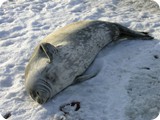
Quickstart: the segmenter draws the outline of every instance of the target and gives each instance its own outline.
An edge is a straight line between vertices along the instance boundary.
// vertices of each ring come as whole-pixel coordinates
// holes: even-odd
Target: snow
[[[5,2],[4,2],[0,8],[0,79],[0,113],[4,116],[8,116],[9,120],[72,120],[151,120],[156,118],[160,111],[160,60],[160,33],[160,10],[158,4],[150,0],[101,0],[56,0],[52,1],[46,0],[10,0]],[[97,67],[101,69],[100,73],[96,77],[84,82],[67,88],[50,101],[43,105],[40,105],[32,100],[26,92],[24,86],[24,71],[29,58],[37,44],[48,34],[57,29],[70,23],[82,20],[98,20],[117,22],[134,30],[143,31],[147,31],[156,39],[152,40],[129,40],[113,43],[106,47],[101,51],[88,71],[94,71]],[[80,102],[80,108],[76,111],[76,105],[72,106],[68,104],[74,101]],[[64,105],[64,111],[60,111],[60,106]],[[65,114],[66,111],[69,114]]]
[[[159,6],[160,8],[160,1],[158,0],[152,0],[155,1]]]
[[[160,114],[154,119],[152,120],[159,120],[160,118]]]
[[[7,1],[8,0],[2,0],[0,1],[0,5],[1,7],[3,3]]]

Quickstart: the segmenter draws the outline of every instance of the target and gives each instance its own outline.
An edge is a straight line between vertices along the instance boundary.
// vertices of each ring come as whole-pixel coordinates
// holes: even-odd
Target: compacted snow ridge
[[[160,109],[160,41],[160,12],[159,5],[152,0],[2,0],[4,1],[0,8],[0,99],[0,114],[9,120],[153,120],[159,115]],[[61,27],[73,22],[80,21],[83,20],[101,20],[120,23],[125,26],[133,30],[149,32],[154,38],[154,40],[140,40],[136,39],[120,41],[107,46],[99,53],[94,62],[88,70],[90,72],[100,67],[100,73],[95,77],[85,82],[68,87],[54,98],[45,104],[41,105],[32,100],[26,91],[24,85],[24,71],[30,57],[37,44],[48,34]]]

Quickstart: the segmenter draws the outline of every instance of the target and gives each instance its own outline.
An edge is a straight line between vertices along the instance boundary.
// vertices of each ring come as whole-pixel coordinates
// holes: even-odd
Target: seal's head
[[[56,75],[57,67],[55,66],[56,62],[56,59],[53,64],[53,62],[52,62],[54,54],[56,57],[57,52],[58,52],[55,47],[48,43],[41,43],[35,50],[25,70],[25,86],[27,91],[33,99],[34,100],[38,102],[39,104],[43,104],[44,103],[53,96],[57,94],[61,88],[60,84],[58,79],[59,79]]]

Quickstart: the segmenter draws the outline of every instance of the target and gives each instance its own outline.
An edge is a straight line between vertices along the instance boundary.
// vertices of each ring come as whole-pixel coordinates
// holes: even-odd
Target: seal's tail
[[[121,25],[117,23],[114,23],[118,28],[120,31],[120,38],[136,38],[146,40],[148,40],[155,39],[151,36],[146,32],[140,32],[132,30]]]

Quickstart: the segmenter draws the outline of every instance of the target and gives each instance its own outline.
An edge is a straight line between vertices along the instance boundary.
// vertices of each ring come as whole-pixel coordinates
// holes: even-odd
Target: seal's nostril
[[[30,94],[33,99],[37,96],[35,92],[33,91],[31,91]]]

